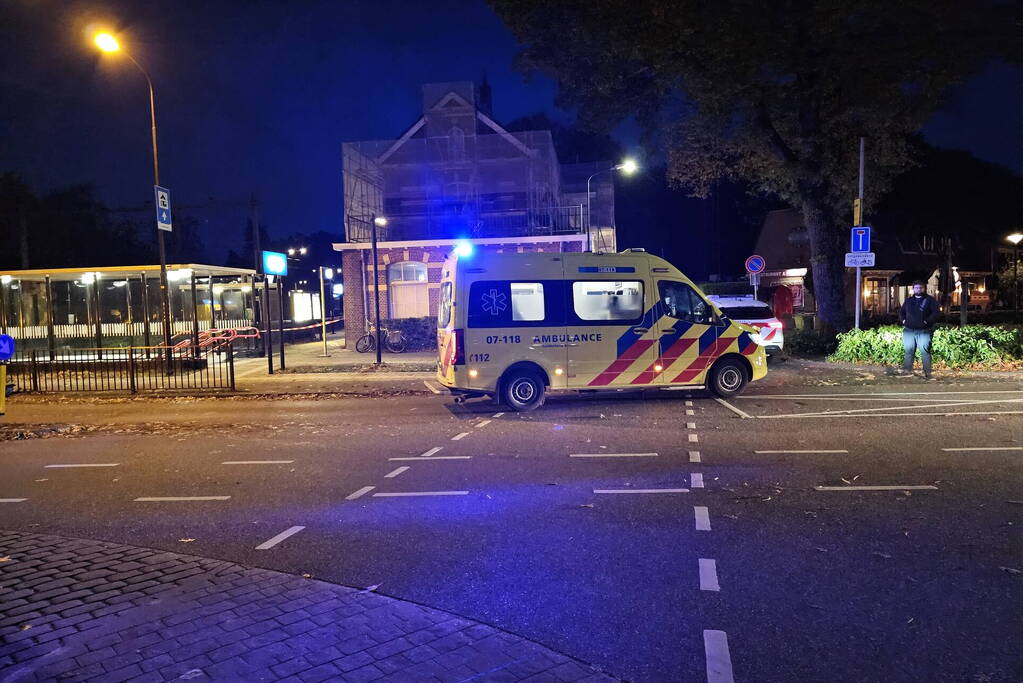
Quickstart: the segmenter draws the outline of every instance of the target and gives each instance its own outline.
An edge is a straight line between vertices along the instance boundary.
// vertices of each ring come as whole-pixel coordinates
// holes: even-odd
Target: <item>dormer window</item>
[[[451,159],[458,160],[463,159],[465,155],[465,135],[463,131],[460,127],[455,126],[450,129],[448,137],[449,141],[449,151]]]

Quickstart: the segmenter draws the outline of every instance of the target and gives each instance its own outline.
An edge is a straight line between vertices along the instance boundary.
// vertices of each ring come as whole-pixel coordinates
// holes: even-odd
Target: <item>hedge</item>
[[[969,325],[965,327],[940,327],[935,330],[931,347],[934,361],[952,368],[960,368],[979,365],[988,366],[1006,362],[1023,360],[1023,329],[982,325]],[[837,335],[837,348],[828,360],[886,365],[900,365],[903,359],[902,327],[889,325],[866,330],[853,330]]]

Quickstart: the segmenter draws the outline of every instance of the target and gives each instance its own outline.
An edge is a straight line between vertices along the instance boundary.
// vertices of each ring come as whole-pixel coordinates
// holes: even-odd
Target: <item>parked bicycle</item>
[[[382,337],[383,350],[389,353],[404,353],[407,347],[407,341],[404,335],[398,330],[383,330]],[[362,353],[368,353],[376,350],[376,335],[374,331],[364,335],[357,340],[355,347],[357,352]]]

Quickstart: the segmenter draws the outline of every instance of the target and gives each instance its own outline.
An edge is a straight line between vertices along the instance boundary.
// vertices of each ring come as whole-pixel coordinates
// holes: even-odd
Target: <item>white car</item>
[[[783,350],[784,342],[783,324],[774,314],[769,305],[750,296],[732,296],[710,295],[707,297],[732,321],[752,326],[759,329],[759,336],[758,343],[765,347],[765,351],[769,354],[779,353]]]

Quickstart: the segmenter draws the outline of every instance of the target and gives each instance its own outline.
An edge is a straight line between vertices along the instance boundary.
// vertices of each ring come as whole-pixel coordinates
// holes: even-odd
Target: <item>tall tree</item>
[[[522,67],[546,71],[560,83],[560,105],[577,108],[581,122],[602,131],[635,114],[653,138],[667,147],[669,179],[695,196],[704,196],[721,180],[742,180],[752,191],[773,195],[801,210],[809,232],[813,280],[821,321],[836,328],[845,325],[843,276],[844,228],[849,225],[857,175],[857,137],[868,137],[869,198],[877,199],[894,176],[914,162],[907,140],[939,105],[946,90],[995,58],[1016,59],[1020,5],[1002,0],[781,0],[766,2],[759,0],[600,0],[489,0],[523,44]]]

